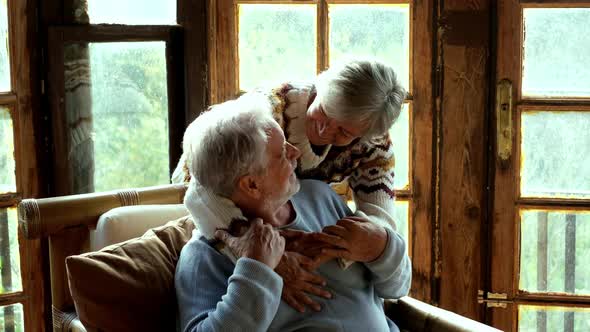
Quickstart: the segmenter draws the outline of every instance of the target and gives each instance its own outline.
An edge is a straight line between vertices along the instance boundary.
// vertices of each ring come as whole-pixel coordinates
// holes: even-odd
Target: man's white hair
[[[268,162],[266,152],[267,143],[270,130],[278,125],[272,117],[271,105],[263,95],[257,94],[247,94],[237,99],[213,106],[190,124],[185,133],[183,143],[183,148],[186,154],[188,168],[191,176],[204,187],[216,194],[229,198],[233,193],[238,180],[242,176],[248,174],[263,174]]]
[[[402,105],[406,97],[406,92],[398,80],[395,71],[389,66],[376,60],[361,59],[345,62],[341,64],[332,66],[318,76],[316,83],[317,95],[327,115],[337,120],[367,123],[369,127],[363,136],[364,140],[385,134],[399,117]]]

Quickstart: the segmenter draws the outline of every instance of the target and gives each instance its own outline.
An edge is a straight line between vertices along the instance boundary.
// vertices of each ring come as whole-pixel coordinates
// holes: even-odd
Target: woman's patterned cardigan
[[[269,91],[254,91],[249,93],[261,93],[272,103],[273,116],[283,130],[287,141],[297,147],[302,152],[298,164],[297,173],[299,178],[312,178],[334,184],[347,180],[350,189],[357,209],[356,215],[368,218],[372,221],[396,229],[395,223],[393,219],[394,209],[394,168],[395,162],[392,144],[388,135],[366,142],[357,139],[347,146],[341,147],[332,146],[312,147],[307,137],[305,127],[305,115],[316,95],[313,84],[295,83],[287,83]],[[173,175],[173,182],[180,182],[190,180],[183,155]]]

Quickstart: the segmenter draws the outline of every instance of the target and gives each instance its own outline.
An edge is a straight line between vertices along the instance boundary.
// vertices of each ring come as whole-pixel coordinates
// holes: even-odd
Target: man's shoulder
[[[322,181],[311,179],[300,179],[300,189],[297,195],[305,195],[306,197],[313,196],[323,196],[328,195],[327,197],[331,196],[336,194],[331,188],[328,184]]]
[[[196,231],[195,232],[192,237],[181,250],[178,264],[184,266],[194,266],[202,262],[215,262],[223,264],[227,261],[231,264],[231,262],[216,249],[214,244],[212,241],[208,240]]]

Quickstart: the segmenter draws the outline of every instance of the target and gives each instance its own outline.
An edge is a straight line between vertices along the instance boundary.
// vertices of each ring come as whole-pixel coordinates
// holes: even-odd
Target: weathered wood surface
[[[515,161],[515,154],[517,143],[515,130],[512,158],[506,163],[500,163],[494,149],[490,162],[495,165],[494,183],[492,189],[494,200],[492,220],[491,252],[490,287],[489,291],[500,293],[506,293],[511,299],[515,295],[513,285],[517,260],[517,251],[515,239],[517,232],[515,201],[516,201],[516,189],[514,176],[518,170]],[[497,4],[497,12],[498,22],[496,39],[497,43],[498,54],[495,68],[497,81],[507,78],[512,82],[513,90],[513,100],[515,104],[520,98],[520,89],[516,88],[520,85],[519,61],[520,55],[519,49],[520,41],[521,22],[519,4],[517,0],[500,0]],[[516,323],[517,305],[510,305],[505,309],[490,309],[490,320],[495,327],[507,331],[512,331],[516,329]],[[513,123],[517,129],[518,119],[516,115],[516,105],[513,105]],[[495,116],[491,119],[495,123]]]
[[[11,18],[9,21],[11,25],[10,43],[13,61],[12,65],[13,89],[16,95],[15,130],[15,149],[17,184],[17,188],[21,197],[40,197],[45,194],[41,185],[43,176],[38,157],[42,147],[38,146],[39,138],[40,80],[38,74],[39,53],[37,27],[37,22],[30,19],[35,17],[37,1],[29,0],[9,1]],[[27,240],[19,233],[21,268],[25,298],[22,302],[24,306],[25,322],[25,330],[45,332],[44,313],[44,300],[41,246],[40,240]]]
[[[438,248],[441,257],[436,263],[435,275],[440,278],[439,299],[440,307],[476,320],[483,319],[483,307],[477,303],[478,289],[482,289],[483,271],[482,249],[485,239],[483,235],[486,203],[484,190],[486,186],[487,162],[486,113],[488,109],[488,65],[490,60],[489,47],[489,26],[490,4],[488,0],[468,1],[444,1],[440,19],[442,68],[441,131],[440,196],[440,242]]]
[[[434,137],[434,107],[432,79],[434,68],[433,48],[434,0],[416,2],[411,16],[412,34],[411,44],[413,51],[411,55],[412,62],[411,79],[413,99],[411,105],[411,148],[410,152],[411,166],[411,208],[410,213],[413,223],[410,229],[411,253],[413,268],[413,274],[411,295],[415,298],[430,303],[434,303],[433,284],[433,252],[434,220],[436,211],[434,202],[435,184],[433,173],[433,160],[436,156],[436,141]]]

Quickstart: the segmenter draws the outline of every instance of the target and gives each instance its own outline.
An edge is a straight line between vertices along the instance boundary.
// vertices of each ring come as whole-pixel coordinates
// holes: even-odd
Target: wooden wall
[[[439,33],[438,60],[441,89],[438,106],[440,133],[440,175],[438,228],[440,232],[436,247],[437,257],[435,275],[439,281],[438,302],[441,307],[477,320],[484,320],[484,306],[477,303],[478,290],[484,288],[488,209],[486,194],[488,166],[488,126],[490,78],[492,78],[489,33],[490,29],[491,0],[447,0],[439,2]]]

